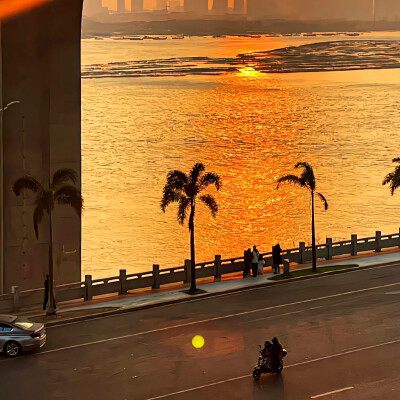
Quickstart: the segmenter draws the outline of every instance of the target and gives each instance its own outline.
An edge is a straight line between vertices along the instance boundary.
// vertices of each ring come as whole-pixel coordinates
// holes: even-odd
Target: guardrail
[[[87,302],[97,296],[115,294],[124,295],[133,290],[148,288],[158,289],[163,285],[178,283],[190,283],[191,275],[190,260],[185,260],[184,265],[172,268],[160,269],[159,265],[153,265],[152,271],[131,274],[127,274],[125,270],[121,270],[118,276],[92,280],[92,275],[85,275],[85,282],[80,282],[56,286],[56,302],[63,302],[82,299]],[[383,248],[400,247],[400,229],[399,233],[383,235],[377,230],[374,237],[359,238],[355,235],[351,235],[351,239],[337,242],[333,242],[331,238],[326,238],[326,243],[317,245],[317,258],[329,260],[336,256],[343,255],[355,256],[360,253],[371,251],[380,252]],[[213,277],[215,281],[221,279],[222,275],[243,271],[244,267],[244,256],[222,260],[220,255],[216,255],[213,261],[204,262],[196,264],[196,279]],[[22,308],[36,307],[43,303],[44,289],[39,289],[20,291],[18,287],[14,286],[11,294],[0,295],[0,313],[16,311]],[[286,249],[281,252],[282,259],[303,264],[312,261],[312,246],[306,246],[304,242],[300,242],[298,248]],[[262,253],[266,267],[272,266],[272,252]]]

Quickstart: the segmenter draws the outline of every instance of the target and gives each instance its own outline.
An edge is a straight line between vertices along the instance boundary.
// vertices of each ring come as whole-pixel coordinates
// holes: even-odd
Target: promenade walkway
[[[83,318],[100,314],[110,314],[151,307],[183,301],[194,300],[199,297],[223,295],[234,291],[239,291],[276,283],[272,279],[274,275],[270,268],[265,268],[263,275],[243,279],[241,274],[225,275],[221,281],[215,282],[211,279],[197,280],[198,287],[205,292],[192,296],[185,293],[189,285],[167,285],[157,290],[148,289],[121,296],[107,296],[99,297],[91,301],[84,302],[80,300],[61,304],[58,305],[58,317],[46,317],[44,312],[37,310],[26,311],[19,314],[48,323],[49,325],[72,319]],[[327,261],[318,261],[318,267],[346,265],[351,265],[355,268],[364,268],[387,264],[400,263],[400,252],[397,248],[377,254],[373,252],[353,257],[342,257]],[[290,270],[311,269],[311,264],[298,265],[293,263]]]

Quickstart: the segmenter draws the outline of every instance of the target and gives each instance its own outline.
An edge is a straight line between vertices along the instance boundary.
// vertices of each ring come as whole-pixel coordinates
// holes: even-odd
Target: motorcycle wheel
[[[261,373],[259,369],[254,369],[253,372],[253,377],[255,380],[259,380]]]

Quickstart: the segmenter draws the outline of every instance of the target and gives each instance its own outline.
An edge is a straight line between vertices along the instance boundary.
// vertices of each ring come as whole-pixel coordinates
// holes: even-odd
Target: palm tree
[[[316,187],[315,176],[312,167],[308,163],[304,162],[300,162],[295,165],[296,169],[302,166],[303,171],[300,177],[293,175],[287,175],[282,177],[278,179],[278,183],[277,188],[278,189],[281,183],[286,181],[295,184],[297,184],[309,190],[311,194],[312,212],[312,267],[313,273],[317,271],[316,255],[315,232],[314,200],[315,194],[321,199],[324,204],[325,211],[328,209],[328,205],[327,201],[323,195],[315,191]]]
[[[27,189],[33,191],[36,195],[35,203],[36,207],[33,214],[33,224],[37,240],[38,238],[38,225],[42,222],[44,211],[49,215],[49,232],[50,236],[49,245],[49,299],[47,311],[47,315],[52,315],[56,314],[56,306],[54,298],[54,282],[53,259],[53,239],[52,231],[53,227],[52,216],[55,203],[70,205],[80,217],[83,203],[80,191],[74,186],[67,183],[70,181],[76,185],[77,177],[77,173],[71,169],[63,168],[55,172],[51,183],[49,183],[49,187],[45,188],[37,179],[29,175],[26,175],[18,179],[13,186],[13,191],[17,197],[20,195],[22,190]]]
[[[394,191],[400,186],[400,165],[398,165],[397,167],[396,165],[394,172],[387,174],[385,178],[382,183],[382,185],[390,184],[391,194],[392,195],[394,195]],[[400,162],[400,158],[395,158],[391,161],[394,162]]]
[[[195,258],[195,248],[194,223],[196,204],[197,198],[209,208],[213,217],[216,217],[218,210],[218,205],[214,197],[208,194],[202,194],[205,189],[210,185],[214,185],[218,191],[220,187],[220,178],[217,174],[212,172],[204,173],[205,169],[204,165],[200,163],[196,163],[189,174],[176,170],[170,171],[167,176],[167,181],[163,190],[163,197],[161,203],[161,208],[164,213],[166,208],[170,203],[174,202],[178,203],[178,213],[177,217],[179,224],[183,225],[187,216],[188,210],[190,210],[190,213],[188,225],[190,233],[191,257],[191,281],[190,294],[196,293]]]

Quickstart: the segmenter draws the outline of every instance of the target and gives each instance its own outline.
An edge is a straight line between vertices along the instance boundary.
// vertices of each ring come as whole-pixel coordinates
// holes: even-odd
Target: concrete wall
[[[69,167],[78,171],[80,188],[81,164],[81,93],[80,70],[80,47],[82,0],[56,0],[48,4],[3,22],[1,26],[1,95],[3,104],[18,99],[21,103],[4,112],[3,119],[4,166],[4,292],[9,292],[12,285],[19,285],[22,290],[41,287],[48,267],[48,247],[49,243],[48,216],[44,218],[39,230],[39,241],[35,236],[33,226],[33,196],[27,193],[27,198],[16,198],[12,191],[13,182],[26,173],[31,174],[47,185],[51,174],[61,167]],[[81,281],[81,223],[73,211],[65,206],[56,206],[53,237],[55,274],[56,284]]]

